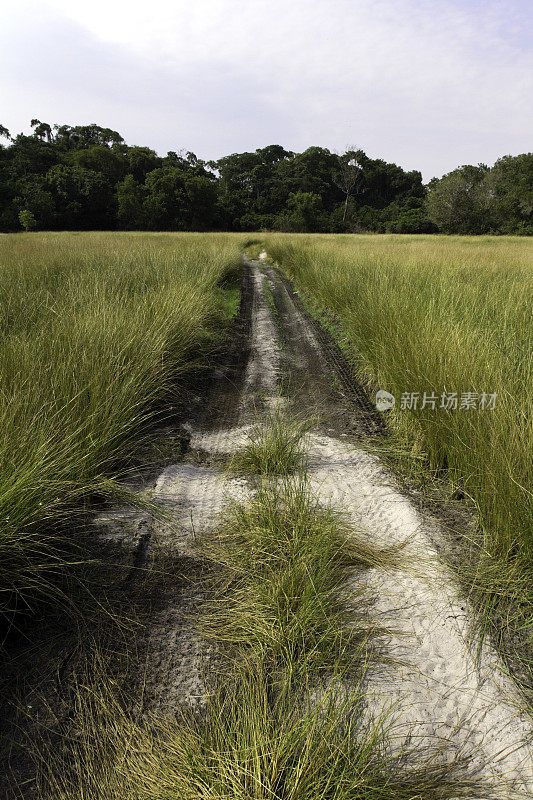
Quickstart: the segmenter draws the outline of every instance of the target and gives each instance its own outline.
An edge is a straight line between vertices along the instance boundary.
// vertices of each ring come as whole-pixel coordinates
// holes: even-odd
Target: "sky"
[[[145,145],[159,152],[190,150],[207,160],[276,143],[298,152],[316,144],[342,153],[349,145],[408,169],[420,169],[426,181],[466,163],[493,163],[499,156],[532,151],[533,111],[533,4],[525,0],[210,0],[21,0],[2,10],[0,33],[0,122],[13,133],[30,132],[30,119],[71,125],[96,123],[119,131],[128,144]]]

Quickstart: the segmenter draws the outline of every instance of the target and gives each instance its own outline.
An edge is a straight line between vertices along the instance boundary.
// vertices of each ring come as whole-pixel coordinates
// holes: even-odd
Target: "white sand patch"
[[[256,425],[251,424],[247,425],[225,429],[213,432],[193,431],[190,440],[190,448],[194,451],[205,451],[215,455],[231,455],[239,449],[243,447],[249,442],[251,434],[256,430]]]
[[[152,532],[152,519],[150,515],[130,506],[119,506],[103,511],[96,515],[93,521],[101,538],[105,541],[118,544],[127,551],[135,551],[143,534]]]
[[[403,496],[377,456],[330,437],[310,435],[308,439],[311,485],[321,501],[347,514],[348,521],[379,545],[408,542],[404,555],[413,560],[415,570],[407,568],[391,573],[374,569],[365,574],[365,579],[377,596],[375,611],[391,633],[387,643],[389,652],[403,663],[389,669],[375,668],[370,672],[368,691],[369,713],[375,717],[392,708],[395,723],[391,733],[399,745],[409,734],[414,744],[443,744],[452,756],[454,752],[467,753],[482,775],[499,784],[504,780],[514,780],[513,789],[501,797],[516,797],[519,790],[533,797],[533,751],[530,744],[533,733],[530,719],[519,711],[519,698],[513,683],[504,673],[498,655],[490,645],[484,645],[478,664],[469,645],[468,621],[474,613],[461,597],[451,573],[438,559],[431,533],[437,523],[422,516],[407,497]]]
[[[175,713],[183,703],[193,707],[204,707],[208,694],[204,680],[204,673],[215,654],[213,648],[197,634],[194,618],[195,607],[202,601],[202,596],[194,586],[188,586],[174,597],[157,616],[151,625],[145,640],[147,656],[145,679],[145,703],[151,710]],[[244,479],[228,477],[216,470],[184,463],[166,467],[158,478],[153,493],[153,500],[162,504],[171,517],[170,522],[155,522],[154,529],[158,544],[169,548],[173,554],[185,556],[195,553],[193,547],[196,537],[204,534],[215,526],[228,503],[245,500],[251,492]]]
[[[214,469],[182,463],[174,465],[170,465],[160,474],[152,491],[145,493],[146,498],[153,502],[164,512],[166,519],[160,520],[150,513],[126,506],[120,506],[98,514],[94,521],[102,538],[110,542],[114,542],[133,552],[138,546],[141,536],[149,532],[160,546],[170,547],[177,555],[188,555],[195,538],[212,528],[227,504],[234,501],[244,501],[250,494],[245,479],[229,477]]]
[[[173,550],[179,552],[186,551],[196,536],[204,534],[216,524],[218,518],[228,503],[242,501],[249,497],[249,489],[245,480],[238,478],[230,478],[216,470],[182,463],[167,467],[157,480],[153,495],[154,501],[162,501],[171,514],[174,524],[170,526],[163,523],[158,524],[159,539],[173,546]]]

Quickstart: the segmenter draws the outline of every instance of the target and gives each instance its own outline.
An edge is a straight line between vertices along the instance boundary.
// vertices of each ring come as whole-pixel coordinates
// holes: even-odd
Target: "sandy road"
[[[530,718],[521,712],[518,694],[491,646],[485,644],[480,659],[475,659],[469,644],[470,609],[460,595],[452,574],[439,558],[435,542],[445,535],[438,521],[422,513],[396,483],[379,458],[364,448],[370,437],[380,431],[380,423],[363,391],[357,384],[340,350],[305,310],[292,286],[273,268],[257,261],[245,264],[242,310],[231,361],[217,376],[208,405],[185,425],[190,437],[189,450],[182,462],[167,467],[154,483],[152,496],[172,512],[176,524],[157,526],[158,545],[187,556],[193,536],[213,525],[228,499],[244,499],[250,491],[246,480],[229,477],[220,470],[219,461],[243,444],[252,425],[274,406],[287,400],[317,424],[308,437],[310,483],[321,501],[343,512],[351,524],[377,543],[403,543],[412,565],[389,574],[376,569],[364,576],[376,594],[375,612],[388,629],[387,648],[401,662],[392,668],[371,668],[367,684],[367,713],[375,716],[392,707],[395,722],[390,731],[390,745],[394,750],[409,736],[412,743],[430,744],[452,760],[458,752],[469,757],[473,769],[499,789],[502,798],[533,797],[533,730]],[[147,641],[147,696],[155,708],[171,710],[181,703],[201,704],[206,692],[201,676],[206,662],[215,657],[195,635],[184,612],[201,599],[190,587],[176,592],[153,625]],[[117,529],[117,516],[106,523],[112,532]]]

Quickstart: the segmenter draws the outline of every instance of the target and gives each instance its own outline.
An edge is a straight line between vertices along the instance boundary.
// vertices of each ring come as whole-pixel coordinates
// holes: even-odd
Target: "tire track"
[[[405,544],[407,568],[390,574],[376,568],[364,575],[376,596],[375,611],[381,623],[391,632],[386,641],[388,652],[402,663],[394,668],[371,668],[368,677],[368,714],[376,718],[391,710],[395,721],[389,733],[391,749],[400,748],[407,739],[416,745],[437,747],[448,758],[467,754],[473,769],[502,792],[502,797],[533,796],[533,731],[530,718],[520,711],[520,697],[491,644],[485,643],[478,659],[472,651],[470,620],[474,616],[448,568],[443,564],[433,543],[443,538],[438,521],[418,511],[413,502],[403,494],[381,460],[362,447],[380,430],[379,420],[343,355],[330,337],[308,314],[291,284],[276,269],[266,269],[281,322],[285,364],[292,396],[309,413],[319,414],[320,424],[308,437],[309,471],[312,488],[323,505],[329,505],[341,512],[353,527],[364,532],[377,545]]]
[[[364,575],[377,596],[375,610],[389,631],[386,646],[401,663],[393,668],[372,668],[367,676],[368,716],[379,716],[390,708],[396,721],[389,732],[389,745],[395,752],[406,739],[421,746],[429,744],[449,759],[466,754],[481,777],[488,779],[507,798],[533,797],[533,731],[530,718],[520,711],[520,698],[493,648],[486,642],[478,659],[471,651],[469,621],[473,615],[447,567],[441,561],[434,543],[444,536],[438,521],[417,509],[409,497],[403,494],[381,460],[364,448],[381,429],[379,419],[341,351],[330,337],[306,311],[290,283],[275,269],[253,261],[245,265],[240,336],[233,365],[222,372],[206,407],[187,425],[191,447],[183,462],[168,466],[156,481],[152,498],[170,510],[174,523],[157,531],[160,545],[187,558],[195,533],[210,528],[229,499],[243,500],[250,491],[245,481],[224,476],[215,465],[242,445],[259,416],[281,402],[280,389],[299,412],[318,420],[307,440],[311,486],[323,505],[331,505],[377,544],[405,544],[407,567],[390,573],[375,568]],[[176,593],[154,623],[146,642],[148,686],[156,707],[174,710],[182,703],[198,704],[206,694],[201,669],[217,656],[200,641],[184,613],[201,599],[193,585]]]

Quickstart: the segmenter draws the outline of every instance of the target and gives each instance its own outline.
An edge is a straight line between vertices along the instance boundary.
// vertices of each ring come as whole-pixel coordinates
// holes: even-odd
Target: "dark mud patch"
[[[265,270],[278,318],[282,345],[282,360],[287,392],[295,407],[307,415],[316,418],[320,429],[324,431],[366,440],[373,437],[386,435],[386,427],[358,379],[353,368],[332,336],[306,309],[292,283],[275,268],[271,267]]]

